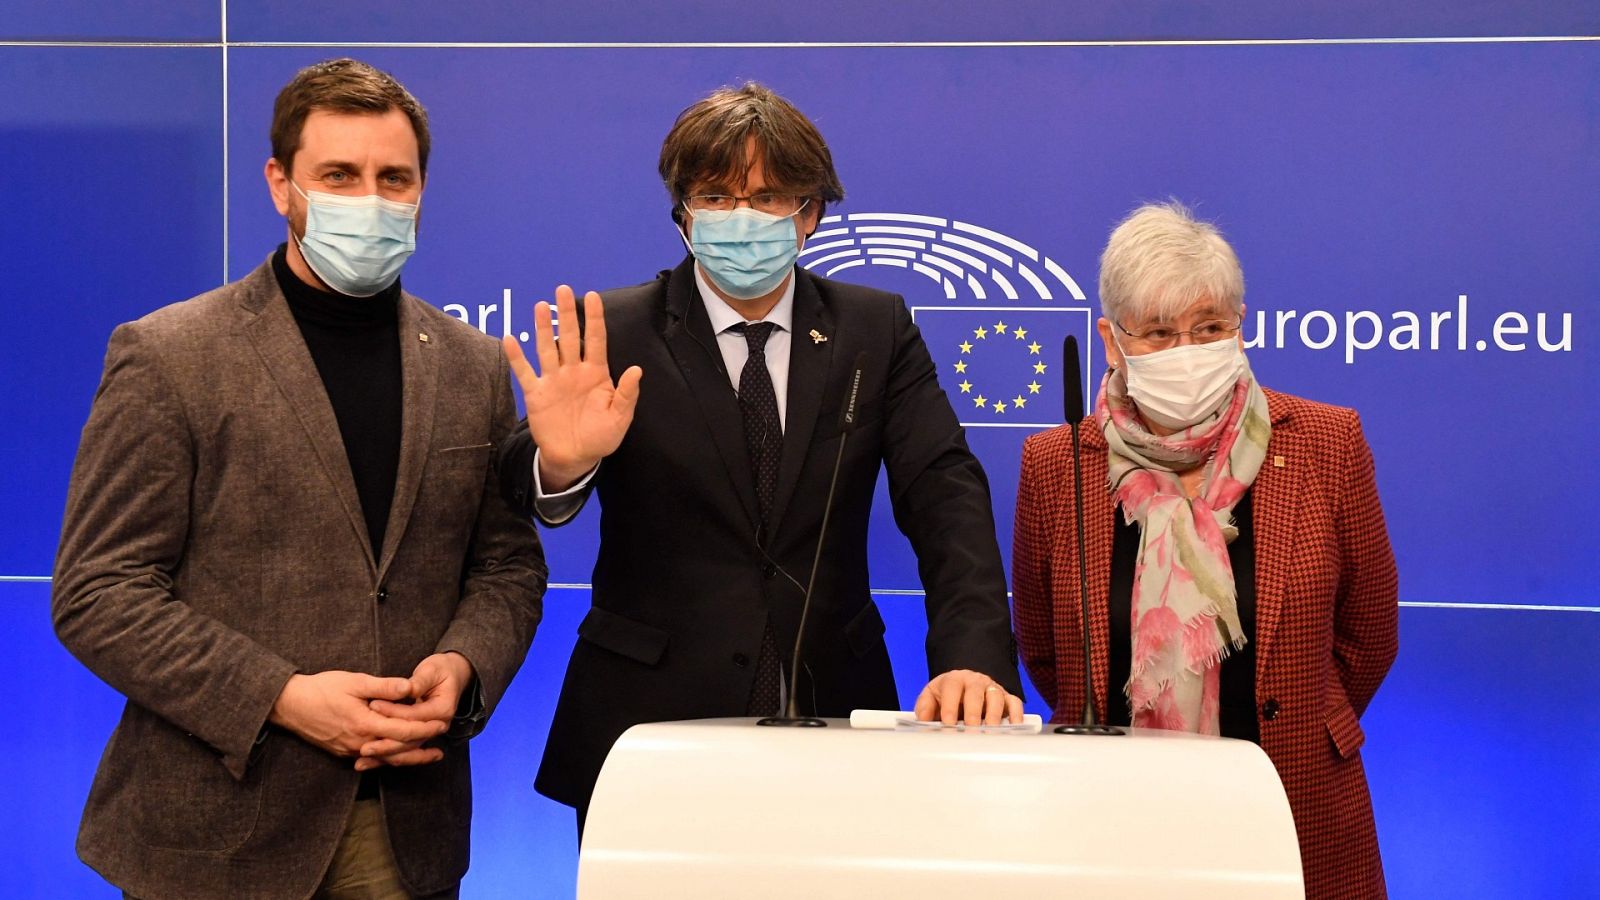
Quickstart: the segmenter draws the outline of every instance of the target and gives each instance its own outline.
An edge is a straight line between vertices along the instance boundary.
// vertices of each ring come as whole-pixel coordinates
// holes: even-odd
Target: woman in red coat
[[[1101,258],[1099,331],[1109,360],[1094,414],[1081,429],[1090,623],[1096,707],[1106,722],[1237,737],[1259,743],[1277,767],[1295,817],[1308,898],[1381,898],[1385,891],[1371,802],[1359,753],[1364,738],[1359,719],[1396,656],[1398,638],[1396,570],[1377,493],[1372,458],[1355,412],[1263,389],[1255,382],[1242,346],[1243,278],[1236,256],[1217,230],[1176,204],[1142,206],[1115,229]],[[1083,650],[1070,431],[1064,426],[1029,437],[1024,446],[1016,513],[1013,570],[1016,627],[1027,671],[1059,721],[1078,721],[1083,709]]]

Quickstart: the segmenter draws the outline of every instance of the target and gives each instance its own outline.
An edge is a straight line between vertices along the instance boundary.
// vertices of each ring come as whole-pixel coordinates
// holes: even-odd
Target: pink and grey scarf
[[[1247,643],[1239,622],[1235,584],[1226,545],[1239,535],[1231,511],[1254,480],[1264,460],[1271,429],[1266,399],[1248,368],[1235,385],[1230,402],[1196,425],[1164,438],[1148,432],[1127,392],[1123,372],[1112,368],[1102,382],[1095,416],[1108,444],[1109,483],[1127,521],[1140,525],[1140,545],[1135,569],[1131,615],[1132,653],[1129,683],[1125,686],[1134,726],[1219,734],[1219,668],[1226,655]],[[1177,474],[1204,464],[1205,468],[1198,496],[1188,499]]]

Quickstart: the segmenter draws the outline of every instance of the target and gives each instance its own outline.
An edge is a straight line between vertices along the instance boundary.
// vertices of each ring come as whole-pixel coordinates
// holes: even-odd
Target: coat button
[[[748,656],[742,653],[735,653],[732,657],[733,663],[738,667],[742,668],[748,666],[749,662]]]
[[[1264,720],[1273,720],[1279,712],[1280,706],[1279,702],[1275,699],[1269,699],[1261,706],[1261,715]]]
[[[386,587],[380,586],[375,595],[377,602],[381,603],[386,601],[388,597],[388,593]]]
[[[776,576],[778,570],[776,566],[769,563],[763,567],[763,575],[765,579],[770,580]]]

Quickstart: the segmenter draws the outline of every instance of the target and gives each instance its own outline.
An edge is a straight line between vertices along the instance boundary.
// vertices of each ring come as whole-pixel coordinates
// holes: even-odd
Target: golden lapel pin
[[[811,329],[809,335],[815,344],[820,344],[826,342],[829,338],[815,329]]]
[[[1284,468],[1286,464],[1285,461],[1285,457],[1281,455],[1275,455],[1273,459],[1273,465],[1277,468]]]
[[[420,341],[425,343],[429,341],[429,336],[425,333],[419,333],[418,337]]]

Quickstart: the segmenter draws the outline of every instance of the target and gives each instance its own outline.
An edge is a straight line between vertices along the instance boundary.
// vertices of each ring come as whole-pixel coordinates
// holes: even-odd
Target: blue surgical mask
[[[313,272],[327,285],[340,293],[356,297],[370,297],[386,289],[396,281],[403,266],[414,250],[418,204],[397,202],[374,195],[351,196],[303,190],[291,180],[292,184],[308,203],[304,236],[296,240],[300,253]]]
[[[793,267],[798,255],[798,236],[794,215],[778,216],[741,206],[722,218],[701,213],[694,216],[689,245],[696,260],[714,284],[729,296],[742,301],[763,297],[781,285]]]

